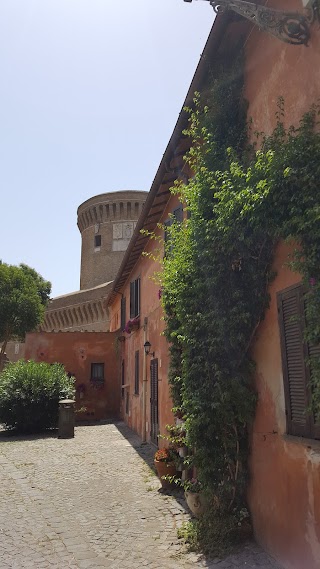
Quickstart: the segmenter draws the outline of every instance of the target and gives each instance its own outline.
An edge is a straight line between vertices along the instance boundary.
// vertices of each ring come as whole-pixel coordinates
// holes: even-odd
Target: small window
[[[183,219],[183,208],[181,203],[177,208],[173,210],[173,214],[174,220],[175,222],[182,223]]]
[[[129,414],[129,393],[127,390],[126,395],[126,400],[125,411],[128,416]]]
[[[172,214],[169,219],[165,220],[164,223],[164,238],[165,250],[165,254],[171,253],[172,251],[172,244],[169,242],[171,241],[170,236],[170,227],[173,223],[180,224],[183,222],[183,207],[181,203],[179,206],[172,211]]]
[[[135,318],[140,315],[140,278],[138,278],[130,283],[130,318]]]
[[[104,363],[92,363],[91,366],[91,381],[98,382],[104,382]]]
[[[135,395],[138,395],[139,393],[139,351],[138,349],[135,353],[135,380],[134,391]]]
[[[95,235],[94,238],[94,244],[95,248],[100,247],[101,247],[101,235]]]

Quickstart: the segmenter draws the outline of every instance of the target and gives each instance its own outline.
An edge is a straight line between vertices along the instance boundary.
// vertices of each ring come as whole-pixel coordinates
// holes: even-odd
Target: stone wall
[[[52,299],[47,308],[44,321],[39,330],[48,332],[69,331],[106,332],[109,328],[109,313],[105,304],[105,300],[111,287],[111,283],[105,283],[94,288],[75,292]]]

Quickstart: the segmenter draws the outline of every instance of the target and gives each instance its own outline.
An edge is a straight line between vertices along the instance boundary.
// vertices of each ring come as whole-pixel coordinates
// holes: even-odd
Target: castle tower
[[[89,289],[110,281],[114,280],[130,240],[146,199],[147,192],[141,191],[125,191],[110,192],[98,195],[87,200],[80,205],[77,212],[78,218],[78,225],[82,238],[81,259],[80,290]]]

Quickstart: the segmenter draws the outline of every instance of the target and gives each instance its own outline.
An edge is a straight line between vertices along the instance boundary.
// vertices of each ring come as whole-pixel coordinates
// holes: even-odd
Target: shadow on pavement
[[[136,451],[143,460],[153,469],[153,462],[154,454],[157,449],[155,445],[148,443],[142,443],[141,438],[133,431],[123,422],[118,421],[113,423],[121,434],[131,445]]]
[[[58,438],[58,429],[52,429],[39,433],[23,433],[19,434],[13,430],[5,430],[0,425],[0,442],[17,442],[35,440],[51,438]]]
[[[134,432],[123,422],[114,422],[115,426],[121,434],[130,444],[138,454],[155,474],[154,463],[154,455],[157,448],[156,446],[150,443],[143,443],[138,435]],[[182,489],[177,487],[169,490],[161,488],[159,489],[159,493],[172,496],[186,513],[192,515],[188,507],[184,498],[184,494]]]
[[[280,565],[274,560],[268,557],[266,553],[255,543],[254,539],[248,539],[242,543],[235,545],[233,551],[226,555],[219,558],[209,556],[199,553],[194,553],[194,563],[197,564],[197,560],[201,560],[201,566],[210,569],[219,569],[223,567],[227,569],[238,569],[246,567],[254,569],[281,569]],[[114,425],[121,434],[129,443],[150,468],[154,471],[153,458],[157,446],[147,443],[143,443],[138,435],[134,432],[123,422],[113,422]],[[174,515],[180,512],[193,516],[189,509],[184,498],[183,490],[178,488],[177,490],[164,491],[160,489],[160,492],[166,495],[169,495],[176,500],[176,507],[172,512]]]

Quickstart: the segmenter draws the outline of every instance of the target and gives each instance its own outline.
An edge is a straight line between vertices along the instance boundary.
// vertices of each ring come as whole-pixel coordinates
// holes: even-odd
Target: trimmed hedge
[[[52,364],[22,361],[15,363],[9,363],[0,375],[0,422],[8,429],[13,429],[20,433],[40,432],[46,429],[57,427],[58,418],[59,399],[74,397],[74,378],[69,378],[65,371],[63,365],[56,363]]]

